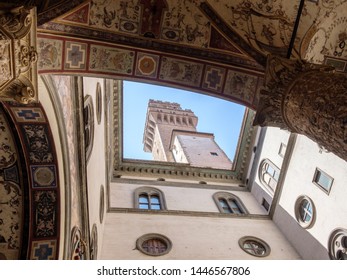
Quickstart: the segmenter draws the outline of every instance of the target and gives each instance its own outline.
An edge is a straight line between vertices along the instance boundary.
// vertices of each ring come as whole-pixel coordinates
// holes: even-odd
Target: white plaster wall
[[[316,239],[326,248],[328,243],[329,236],[332,231],[338,227],[347,228],[347,206],[346,202],[347,190],[346,186],[347,176],[347,162],[343,160],[331,153],[319,153],[319,147],[314,142],[303,136],[298,136],[293,154],[284,184],[279,204],[295,220],[294,206],[298,197],[302,195],[306,195],[310,197],[315,205],[316,211],[316,221],[312,228],[306,230],[312,237]],[[312,182],[316,168],[317,167],[335,179],[334,180],[329,196]],[[285,229],[289,235],[291,229]],[[301,236],[292,236],[299,240]]]
[[[214,201],[213,194],[220,191],[225,192],[229,192],[224,190],[199,188],[176,187],[161,185],[163,186],[153,186],[163,192],[168,210],[197,211],[216,213],[220,213]],[[111,183],[110,190],[110,207],[129,208],[134,208],[135,204],[134,192],[137,188],[145,186],[151,186],[149,181],[148,185]],[[249,192],[245,191],[228,191],[240,198],[250,214],[266,214],[265,210],[260,206]]]
[[[83,78],[84,96],[88,95],[92,96],[94,109],[94,142],[93,147],[87,166],[88,201],[90,230],[92,230],[93,223],[97,225],[98,237],[98,246],[99,250],[98,255],[100,255],[100,251],[102,244],[102,240],[104,224],[100,224],[99,214],[100,202],[100,188],[102,184],[104,186],[105,194],[106,196],[106,187],[105,146],[105,123],[104,112],[105,108],[104,99],[105,92],[104,83],[104,79],[94,78]],[[101,123],[98,125],[96,114],[96,90],[98,81],[100,83],[102,95],[102,112]],[[106,207],[106,197],[105,199],[105,209]]]
[[[252,183],[252,193],[260,205],[264,199],[271,204],[273,195],[273,193],[261,184],[259,177],[259,167],[261,163],[264,159],[268,159],[272,162],[279,168],[281,169],[283,158],[279,154],[281,143],[287,145],[289,138],[290,134],[288,131],[282,130],[278,128],[272,127],[266,127],[266,133],[264,137],[264,142],[261,151],[258,150],[257,153],[259,153],[259,160],[258,164],[256,168],[255,176]]]
[[[244,236],[255,236],[267,242],[271,249],[270,255],[262,259],[298,259],[300,258],[295,251],[276,227],[271,220],[255,220],[230,218],[197,217],[191,216],[187,217],[179,216],[140,214],[107,213],[104,237],[104,245],[102,249],[101,259],[147,259],[151,260],[166,259],[250,259],[257,260],[261,258],[254,257],[246,253],[239,247],[238,240]],[[147,256],[136,249],[136,240],[143,235],[150,233],[156,233],[161,234],[169,238],[173,245],[172,249],[167,255],[156,257]]]
[[[287,145],[290,134],[288,131],[282,130],[278,128],[272,127],[267,127],[263,147],[260,153],[260,159],[259,164],[260,164],[262,160],[267,158],[268,159],[274,163],[277,167],[281,168],[283,159],[284,158],[279,155],[279,151],[281,143],[283,143]],[[260,183],[259,176],[256,176],[255,180],[259,185]],[[259,165],[258,167],[257,171],[259,169]]]

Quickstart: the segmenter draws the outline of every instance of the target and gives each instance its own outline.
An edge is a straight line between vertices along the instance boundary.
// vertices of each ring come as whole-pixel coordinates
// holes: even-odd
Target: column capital
[[[254,125],[279,127],[297,133],[305,135],[328,150],[347,160],[347,78],[345,74],[335,73],[334,68],[330,66],[307,63],[299,60],[291,60],[274,56],[268,56],[267,65],[265,76],[265,89],[261,91],[260,99],[254,123]]]

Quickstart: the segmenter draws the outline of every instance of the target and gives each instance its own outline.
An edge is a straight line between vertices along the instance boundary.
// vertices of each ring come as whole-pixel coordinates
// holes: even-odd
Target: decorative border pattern
[[[337,72],[343,72],[347,73],[347,61],[342,59],[338,59],[334,57],[326,56],[325,56],[324,60],[324,64],[329,66],[333,66]]]
[[[238,103],[251,108],[255,108],[259,93],[257,87],[261,82],[263,75],[262,71],[242,69],[226,64],[219,64],[195,58],[191,56],[184,57],[163,52],[159,53],[152,50],[137,49],[121,45],[91,41],[86,39],[77,39],[52,35],[38,34],[38,51],[39,55],[38,66],[40,74],[75,74],[93,76],[107,76],[117,79],[129,79],[140,82],[151,82],[172,87],[176,87],[191,91],[195,91],[215,96]]]
[[[59,177],[59,173],[56,153],[54,141],[50,127],[44,110],[40,103],[34,103],[24,106],[17,103],[3,101],[2,103],[4,108],[10,115],[18,133],[23,151],[28,173],[29,191],[29,228],[28,252],[27,257],[31,259],[58,259],[59,253],[60,204]]]

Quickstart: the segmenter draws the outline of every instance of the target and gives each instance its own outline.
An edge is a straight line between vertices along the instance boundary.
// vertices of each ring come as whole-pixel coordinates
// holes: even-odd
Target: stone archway
[[[0,173],[1,201],[1,208],[0,215],[5,224],[0,233],[1,244],[0,251],[8,259],[57,259],[59,255],[60,223],[60,196],[59,173],[54,141],[48,120],[44,110],[40,103],[33,103],[29,105],[23,105],[12,102],[2,101],[1,106],[1,153],[2,157]]]
[[[230,65],[223,65],[186,57],[158,52],[148,49],[140,49],[122,45],[64,36],[50,35],[43,33],[38,33],[38,74],[62,74],[111,78],[121,80],[129,80],[166,86],[197,92],[232,101],[253,109],[257,107],[259,90],[263,83],[263,73],[240,68]]]

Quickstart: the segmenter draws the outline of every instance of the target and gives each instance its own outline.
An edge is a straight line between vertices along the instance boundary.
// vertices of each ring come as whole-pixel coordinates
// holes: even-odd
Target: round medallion
[[[55,178],[54,175],[53,171],[50,168],[46,167],[39,167],[41,168],[37,168],[34,173],[34,181],[41,186],[49,186],[53,183]]]
[[[145,75],[150,75],[154,73],[156,69],[156,63],[154,59],[152,57],[148,56],[143,56],[143,57],[139,59],[139,63],[138,68],[144,76]]]

